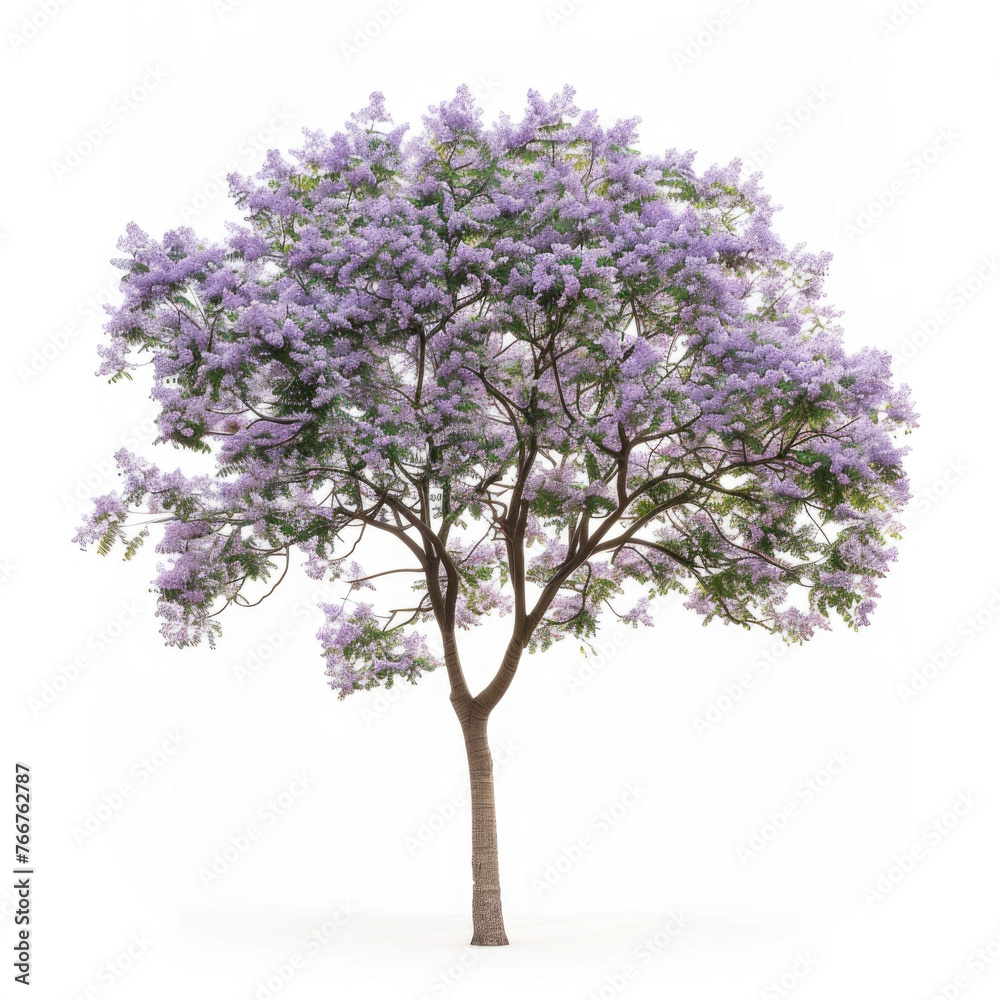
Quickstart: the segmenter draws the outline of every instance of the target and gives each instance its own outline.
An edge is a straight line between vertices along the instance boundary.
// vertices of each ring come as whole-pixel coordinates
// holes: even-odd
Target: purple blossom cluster
[[[370,604],[328,606],[320,636],[332,685],[341,695],[401,676],[412,680],[439,662],[413,625],[434,621],[448,653],[456,632],[492,613],[511,614],[515,648],[543,648],[565,635],[592,636],[606,612],[632,624],[650,624],[646,601],[657,593],[681,589],[696,614],[803,640],[837,616],[853,627],[867,625],[899,531],[893,516],[909,498],[901,439],[916,423],[906,387],[894,387],[886,351],[848,351],[822,288],[831,257],[785,246],[772,228],[774,209],[755,176],[743,179],[739,161],[695,172],[693,153],[641,154],[635,119],[603,126],[594,112],[577,109],[571,87],[547,99],[531,91],[523,117],[486,124],[468,89],[429,109],[419,135],[393,124],[379,93],[334,135],[309,130],[289,159],[272,150],[255,176],[230,175],[231,194],[245,217],[217,244],[181,227],[156,240],[132,224],[120,242],[123,300],[110,309],[100,374],[115,380],[150,360],[160,442],[213,455],[218,475],[188,477],[122,452],[123,492],[99,498],[75,540],[108,548],[141,516],[166,525],[158,550],[168,557],[155,582],[166,641],[183,646],[213,635],[217,612],[301,557],[310,577],[366,582],[344,563],[367,531],[391,536],[416,576],[414,607],[378,615]]]

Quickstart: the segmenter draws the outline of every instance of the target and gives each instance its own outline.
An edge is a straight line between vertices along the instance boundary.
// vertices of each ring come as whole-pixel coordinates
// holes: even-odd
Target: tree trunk
[[[473,916],[473,930],[472,945],[496,946],[508,944],[503,922],[500,888],[492,758],[487,739],[487,719],[475,715],[462,721],[470,774],[472,826]]]

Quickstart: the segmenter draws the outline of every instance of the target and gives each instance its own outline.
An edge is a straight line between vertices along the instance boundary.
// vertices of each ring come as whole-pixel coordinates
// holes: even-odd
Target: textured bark
[[[496,946],[508,944],[503,922],[500,887],[492,756],[488,747],[486,718],[476,712],[462,721],[469,767],[472,817],[473,927],[472,945]]]

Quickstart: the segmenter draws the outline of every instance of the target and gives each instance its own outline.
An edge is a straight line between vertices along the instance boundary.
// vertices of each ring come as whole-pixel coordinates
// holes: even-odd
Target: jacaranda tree
[[[648,625],[647,600],[677,589],[695,613],[802,642],[837,616],[854,628],[868,624],[897,528],[892,515],[908,498],[899,437],[915,424],[906,387],[893,388],[888,354],[868,348],[849,354],[821,289],[829,257],[786,248],[771,229],[772,208],[754,178],[741,179],[739,162],[697,173],[690,154],[643,155],[635,148],[637,119],[602,127],[595,113],[576,109],[571,87],[547,101],[530,91],[524,119],[486,126],[467,88],[454,98],[431,108],[418,137],[392,126],[380,93],[333,136],[309,130],[290,161],[272,150],[254,178],[231,174],[231,193],[246,219],[216,243],[182,227],[155,241],[133,224],[120,240],[123,301],[110,309],[100,374],[116,381],[150,355],[160,441],[215,456],[216,476],[167,472],[124,450],[117,454],[124,488],[98,499],[75,539],[104,553],[121,541],[128,559],[153,525],[161,525],[158,612],[167,644],[185,647],[214,637],[221,608],[248,603],[296,558],[311,577],[343,581],[345,601],[325,606],[321,640],[331,685],[341,696],[444,666],[468,756],[472,805],[473,945],[504,945],[488,720],[515,677],[523,655],[569,635],[587,643],[604,613]],[[368,533],[398,545],[400,573],[414,574],[412,607],[381,611],[360,597],[373,578],[354,561]],[[493,612],[509,615],[509,639],[485,688],[469,690],[457,635]]]

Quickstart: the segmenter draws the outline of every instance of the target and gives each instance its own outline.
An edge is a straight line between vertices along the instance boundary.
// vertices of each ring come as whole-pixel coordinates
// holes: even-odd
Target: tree
[[[637,119],[603,127],[594,112],[579,113],[569,87],[547,101],[530,91],[524,119],[486,126],[467,88],[429,111],[415,139],[391,124],[380,93],[333,136],[307,130],[291,161],[272,151],[256,177],[230,175],[231,193],[246,217],[218,244],[180,227],[156,241],[132,224],[120,241],[123,301],[110,309],[100,374],[116,382],[150,354],[160,441],[215,456],[217,476],[168,473],[124,450],[117,454],[124,489],[97,499],[75,540],[105,553],[119,541],[130,559],[154,522],[161,525],[158,613],[168,645],[214,641],[222,607],[242,604],[299,556],[309,576],[344,581],[348,597],[325,607],[321,639],[331,685],[341,696],[444,666],[467,753],[471,788],[474,945],[504,945],[488,720],[516,675],[522,656],[568,635],[589,643],[602,613],[648,626],[647,600],[676,589],[698,615],[803,641],[838,616],[854,629],[867,624],[900,527],[892,517],[909,496],[897,437],[916,424],[905,387],[893,388],[888,354],[870,349],[848,354],[821,287],[830,256],[786,249],[770,227],[773,210],[756,176],[741,181],[739,161],[695,173],[692,154],[643,155],[635,148]],[[356,597],[374,578],[352,560],[367,533],[396,543],[402,561],[388,572],[414,575],[411,606],[381,611]],[[509,640],[489,684],[474,694],[463,671],[457,635],[493,611],[510,615]],[[416,629],[422,622],[436,625],[440,649]]]

